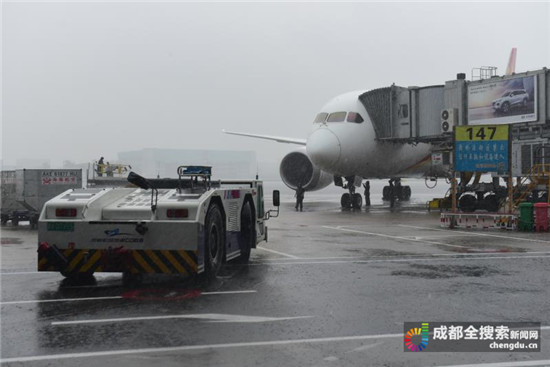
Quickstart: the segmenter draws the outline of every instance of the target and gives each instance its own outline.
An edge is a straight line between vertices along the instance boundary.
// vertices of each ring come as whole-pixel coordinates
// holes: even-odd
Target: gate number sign
[[[457,126],[455,129],[455,171],[488,172],[506,173],[509,168],[509,125],[477,125],[475,126]]]

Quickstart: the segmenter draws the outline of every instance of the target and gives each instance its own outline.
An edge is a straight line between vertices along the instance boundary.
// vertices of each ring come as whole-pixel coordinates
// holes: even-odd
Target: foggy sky
[[[222,134],[221,129],[303,138],[310,132],[314,116],[327,101],[338,94],[353,90],[372,89],[396,84],[402,86],[442,84],[464,71],[470,79],[471,68],[486,65],[497,66],[500,75],[504,74],[511,47],[518,47],[516,72],[550,67],[550,2],[520,3],[241,3],[30,3],[8,2],[2,5],[2,159],[4,164],[15,164],[16,159],[50,158],[54,167],[63,161],[88,162],[102,155],[114,161],[117,152],[146,148],[255,150],[259,161],[277,161],[295,146]]]

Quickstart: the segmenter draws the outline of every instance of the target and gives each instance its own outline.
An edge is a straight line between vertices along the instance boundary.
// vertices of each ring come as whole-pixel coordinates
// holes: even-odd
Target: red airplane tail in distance
[[[512,48],[510,55],[508,64],[506,70],[506,75],[511,75],[514,73],[515,73],[516,62],[517,48]]]

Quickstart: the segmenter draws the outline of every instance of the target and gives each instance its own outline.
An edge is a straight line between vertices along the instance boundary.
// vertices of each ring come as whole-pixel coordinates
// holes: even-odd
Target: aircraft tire
[[[477,201],[476,197],[472,194],[465,194],[460,197],[459,202],[459,207],[461,211],[466,212],[474,212],[476,209],[477,205]]]
[[[351,202],[351,197],[349,193],[344,193],[341,198],[341,207],[346,209],[351,208],[352,200]]]
[[[411,190],[410,186],[403,186],[403,190],[402,191],[403,195],[403,199],[402,200],[406,201],[410,200],[411,194]]]
[[[390,188],[389,186],[385,186],[383,187],[382,200],[385,201],[389,201],[390,199]]]
[[[362,206],[362,201],[363,203],[362,197],[360,194],[356,193],[354,193],[352,197],[352,205],[354,209],[360,209]]]
[[[494,194],[490,194],[484,197],[484,205],[487,211],[492,212],[497,212],[499,208],[499,202],[496,195]]]

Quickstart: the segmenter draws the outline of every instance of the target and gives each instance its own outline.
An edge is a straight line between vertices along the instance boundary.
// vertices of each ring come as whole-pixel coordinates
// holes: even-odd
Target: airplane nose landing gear
[[[346,183],[341,186],[345,189],[348,189],[349,193],[344,193],[341,198],[341,204],[342,208],[347,209],[353,208],[354,209],[361,209],[363,201],[362,197],[359,193],[355,193],[355,176],[345,177]]]

